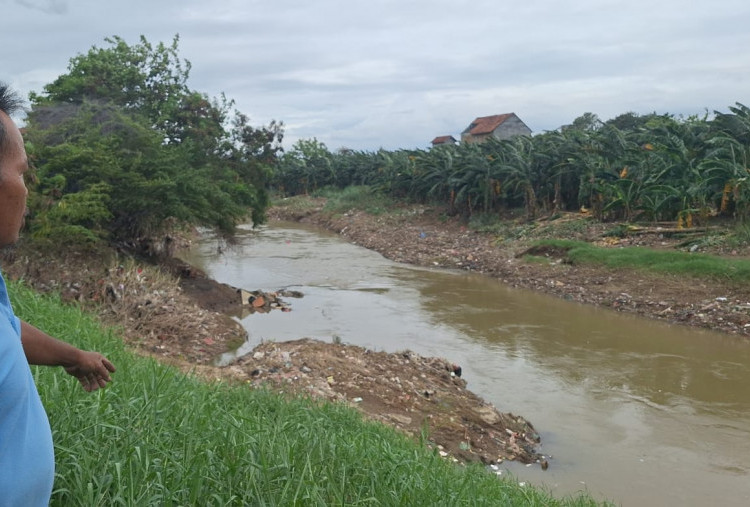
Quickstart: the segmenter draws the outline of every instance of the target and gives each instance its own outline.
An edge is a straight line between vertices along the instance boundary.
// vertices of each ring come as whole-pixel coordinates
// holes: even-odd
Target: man
[[[0,272],[0,506],[45,506],[49,503],[54,477],[54,456],[50,426],[34,383],[29,364],[56,366],[63,366],[66,372],[77,378],[86,391],[93,391],[106,386],[115,367],[102,354],[81,350],[53,338],[15,316],[9,301],[5,283]],[[5,247],[17,241],[26,209],[27,190],[24,181],[24,174],[29,168],[21,133],[9,116],[21,110],[22,101],[4,84],[0,82],[0,247]]]

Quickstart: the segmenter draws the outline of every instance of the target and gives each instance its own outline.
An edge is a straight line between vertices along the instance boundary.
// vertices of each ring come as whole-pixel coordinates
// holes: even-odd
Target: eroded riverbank
[[[742,342],[742,293],[729,286],[691,284],[687,281],[584,270],[548,258],[548,263],[528,262],[517,255],[529,248],[527,243],[498,242],[497,236],[473,233],[459,221],[444,220],[427,209],[415,209],[385,217],[351,213],[335,217],[319,213],[304,213],[304,222],[325,226],[358,244],[376,250],[395,260],[428,266],[467,269],[499,278],[510,285],[558,295],[562,298],[644,315],[649,307],[671,308],[670,312],[649,315],[667,321],[721,330]],[[306,380],[302,374],[305,360],[306,346],[298,346],[294,352],[296,360],[279,362],[287,351],[278,346],[278,352],[264,354],[240,364],[220,369],[209,366],[212,358],[242,338],[227,324],[217,324],[224,311],[236,304],[236,289],[207,281],[199,272],[182,273],[181,291],[164,290],[151,268],[125,265],[121,270],[117,265],[104,271],[89,266],[88,274],[81,272],[82,261],[62,263],[57,270],[49,263],[25,262],[22,254],[19,259],[20,275],[29,280],[36,275],[48,289],[59,290],[73,299],[83,300],[88,295],[105,302],[113,321],[130,325],[129,338],[136,346],[163,359],[179,361],[186,368],[202,365],[198,370],[212,378],[222,377],[264,382],[281,379],[280,388],[289,388],[288,375]],[[476,453],[468,458],[481,459],[479,438],[471,439],[457,431],[451,444],[441,444],[444,448],[471,449]],[[402,419],[396,411],[390,411],[389,423],[418,420],[418,416],[404,412]],[[298,383],[303,387],[320,382],[320,387],[331,386],[322,370],[318,370],[315,382]],[[674,308],[685,308],[686,319],[666,318]],[[334,355],[344,350],[343,346],[332,343],[323,346]],[[283,214],[278,208],[273,210],[274,218],[300,218],[294,214]],[[656,247],[669,247],[669,238],[660,238]],[[660,306],[668,297],[676,302],[666,307]],[[117,304],[129,301],[126,314]],[[592,241],[599,241],[603,236],[591,232]],[[263,370],[271,375],[251,375],[256,370]],[[221,298],[211,288],[222,287]],[[557,464],[553,459],[549,470],[556,470]],[[346,371],[333,376],[346,378]],[[221,305],[222,298],[226,298],[226,308]],[[697,292],[703,295],[691,301]],[[382,418],[383,410],[374,413]]]
[[[750,287],[734,284],[731,280],[706,282],[684,277],[652,274],[627,270],[613,270],[603,267],[566,264],[553,252],[532,252],[538,257],[546,257],[547,262],[531,262],[523,258],[533,243],[534,234],[518,238],[504,238],[496,234],[473,232],[458,218],[446,219],[439,210],[417,206],[378,217],[358,210],[336,216],[322,212],[324,201],[318,200],[302,208],[296,205],[277,206],[270,211],[273,218],[308,223],[336,232],[353,243],[379,252],[390,260],[422,266],[464,269],[500,279],[509,286],[528,289],[554,295],[565,299],[680,324],[705,328],[734,335],[743,340],[750,340]],[[546,236],[580,240],[611,247],[639,245],[662,249],[674,248],[683,241],[658,232],[617,239],[605,233],[614,226],[583,220],[574,216],[576,227],[565,227],[566,216],[556,221],[541,221],[531,224],[531,228],[547,229]],[[700,251],[738,257],[742,251],[713,251],[704,248]]]

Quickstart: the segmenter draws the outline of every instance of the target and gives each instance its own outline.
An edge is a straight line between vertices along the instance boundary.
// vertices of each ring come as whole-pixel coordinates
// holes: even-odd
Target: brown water
[[[185,257],[218,280],[250,290],[288,288],[304,292],[304,299],[287,299],[294,311],[251,315],[242,319],[251,339],[237,354],[245,353],[262,340],[284,341],[308,336],[327,341],[334,339],[383,351],[410,349],[422,355],[445,357],[461,365],[470,389],[503,410],[519,414],[531,421],[542,436],[542,451],[553,456],[548,470],[506,463],[503,470],[523,481],[546,486],[557,497],[587,489],[596,499],[608,499],[625,506],[704,505],[750,505],[750,344],[735,337],[651,321],[507,287],[496,281],[479,275],[416,268],[390,262],[378,254],[347,243],[336,236],[294,224],[283,224],[254,231],[242,229],[237,246],[218,251],[216,240],[207,237]]]

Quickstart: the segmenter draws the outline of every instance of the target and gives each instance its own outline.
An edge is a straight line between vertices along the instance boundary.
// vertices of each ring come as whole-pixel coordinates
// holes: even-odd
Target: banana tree
[[[708,142],[709,150],[702,165],[707,174],[716,198],[720,195],[719,211],[727,215],[731,211],[741,220],[746,220],[750,215],[750,182],[748,178],[750,174],[750,108],[738,102],[735,107],[729,107],[732,114],[718,113],[712,124],[714,134]]]

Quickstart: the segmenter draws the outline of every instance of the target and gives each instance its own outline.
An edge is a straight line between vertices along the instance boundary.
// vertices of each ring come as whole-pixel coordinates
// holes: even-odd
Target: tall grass
[[[118,337],[75,308],[62,306],[58,299],[40,296],[15,283],[8,284],[19,316],[68,342],[105,353],[119,368],[110,387],[95,393],[86,393],[60,369],[34,368],[35,378],[52,424],[56,455],[56,475],[52,506],[234,505],[595,505],[594,501],[586,496],[556,500],[541,490],[497,478],[480,466],[457,466],[437,456],[435,452],[382,425],[364,421],[356,411],[340,405],[285,398],[267,391],[219,382],[207,382],[128,351]]]
[[[731,259],[705,254],[671,251],[637,247],[613,248],[601,248],[582,242],[566,240],[542,240],[535,244],[560,248],[567,250],[567,259],[574,264],[589,263],[601,264],[614,269],[621,268],[631,268],[668,274],[729,281],[740,284],[750,282],[750,261],[745,259]]]

